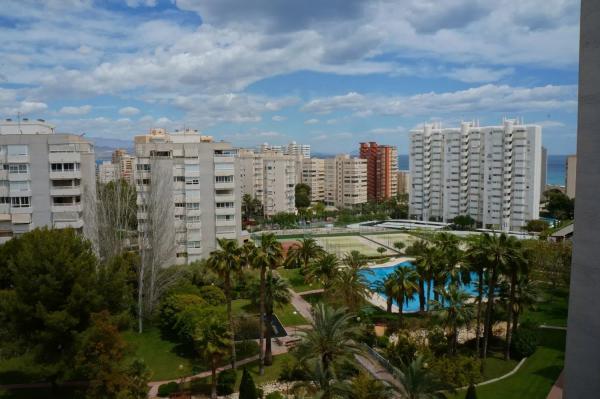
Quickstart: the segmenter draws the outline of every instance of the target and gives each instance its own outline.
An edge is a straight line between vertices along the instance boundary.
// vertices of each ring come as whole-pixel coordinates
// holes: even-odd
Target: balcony
[[[55,152],[53,153],[49,153],[49,163],[79,163],[81,159],[81,156],[79,152]]]
[[[29,155],[7,155],[7,163],[29,163],[30,161]]]
[[[80,212],[82,211],[82,207],[81,203],[77,204],[53,204],[51,208],[52,213],[73,212]]]
[[[235,187],[235,183],[233,182],[218,182],[216,183],[215,184],[215,189],[234,189]]]
[[[50,179],[81,179],[81,171],[77,171],[73,170],[74,171],[50,171],[49,175]]]
[[[79,219],[80,220],[72,221],[55,221],[53,225],[53,227],[58,229],[67,228],[72,228],[77,229],[82,228],[84,224],[83,220]]]
[[[215,202],[235,202],[235,195],[233,194],[229,194],[225,195],[215,195]]]
[[[50,191],[50,195],[53,196],[77,196],[82,194],[82,191],[80,186],[75,187],[73,186],[66,186],[64,187],[52,187]]]
[[[201,229],[201,222],[197,221],[199,222],[186,222],[186,228],[189,230],[196,230]]]
[[[219,220],[217,219],[215,223],[215,225],[219,227],[230,226],[236,226],[236,222],[234,218],[234,220]]]
[[[218,215],[230,215],[235,214],[235,207],[231,208],[216,208],[215,210],[215,214]],[[268,204],[265,205],[268,206]]]
[[[188,256],[197,256],[202,254],[202,248],[192,248],[188,247],[187,250]]]
[[[11,181],[26,181],[31,180],[31,176],[29,172],[25,173],[9,173],[8,176],[8,180]]]

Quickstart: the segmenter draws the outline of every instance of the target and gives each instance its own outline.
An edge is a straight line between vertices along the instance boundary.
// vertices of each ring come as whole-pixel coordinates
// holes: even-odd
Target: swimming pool
[[[365,276],[369,283],[373,284],[379,281],[383,281],[387,276],[391,274],[399,267],[408,267],[413,266],[411,262],[406,261],[398,264],[387,267],[383,267],[370,269],[373,273],[366,272]],[[415,312],[419,310],[419,304],[418,293],[415,293],[409,303],[404,305],[403,311],[406,313]],[[471,295],[477,295],[477,291],[475,283],[477,280],[477,273],[471,273],[471,284],[463,286],[463,289]],[[429,284],[426,281],[425,286],[425,292],[427,292]],[[387,298],[384,294],[379,293],[383,298]],[[397,306],[397,301],[394,299],[393,303]],[[433,299],[433,290],[431,293],[431,299]]]

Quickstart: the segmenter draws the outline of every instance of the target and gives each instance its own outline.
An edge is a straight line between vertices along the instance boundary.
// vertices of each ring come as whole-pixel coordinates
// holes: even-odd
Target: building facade
[[[295,204],[295,186],[297,182],[297,157],[284,155],[279,151],[266,150],[259,152],[251,150],[239,150],[239,174],[242,194],[248,194],[260,200],[263,206],[264,215],[269,217],[281,212],[292,213],[296,211]]]
[[[411,191],[409,215],[413,218],[426,221],[431,220],[447,222],[460,215],[469,215],[484,227],[496,228],[504,230],[520,230],[528,221],[539,218],[539,208],[541,181],[541,127],[536,125],[523,125],[517,120],[506,119],[501,126],[480,127],[475,123],[463,122],[460,128],[443,128],[438,124],[426,124],[420,129],[411,131],[410,155]]]
[[[311,187],[311,202],[313,203],[325,201],[325,159],[311,158],[309,159],[304,159],[302,163],[302,169],[301,182]]]
[[[110,182],[115,182],[117,179],[117,169],[116,165],[111,162],[107,161],[103,161],[102,163],[97,166],[97,177],[98,183],[102,184],[106,184]]]
[[[302,158],[307,159],[311,158],[311,146],[306,144],[299,144],[293,140],[292,142],[286,145],[271,145],[268,143],[263,143],[259,148],[259,152],[280,152],[284,155],[296,156],[300,156]]]
[[[543,198],[543,195],[546,190],[547,178],[547,151],[546,147],[541,146],[541,164],[540,191],[540,197]]]
[[[241,231],[241,197],[238,180],[239,168],[236,156],[237,152],[229,143],[213,141],[212,137],[199,135],[196,130],[188,129],[171,134],[162,129],[152,129],[148,135],[135,136],[135,180],[138,197],[138,229],[142,234],[160,211],[161,218],[159,229],[168,229],[166,236],[173,241],[169,247],[173,263],[179,264],[192,262],[206,257],[217,248],[217,238],[240,239]]]
[[[565,187],[566,195],[571,199],[575,198],[576,188],[576,177],[577,155],[571,155],[567,157],[565,164],[566,171],[565,172]]]
[[[367,185],[368,181],[367,172],[367,160],[358,158],[352,158],[348,155],[338,155],[334,158],[324,160],[325,177],[324,194],[325,204],[329,206],[334,206],[338,208],[351,208],[367,202]]]
[[[397,168],[398,156],[396,147],[388,145],[381,145],[375,142],[360,143],[359,153],[361,158],[367,160],[368,200],[379,202],[397,196]]]
[[[118,149],[113,152],[111,162],[115,165],[116,175],[117,179],[123,179],[128,183],[132,185],[134,184],[134,168],[135,158],[131,155],[127,153],[125,149]]]
[[[397,173],[397,191],[399,195],[402,194],[410,194],[410,185],[411,187],[410,180],[410,173],[409,171],[399,170]]]
[[[84,232],[84,208],[86,204],[91,210],[95,196],[95,157],[93,145],[78,135],[56,133],[54,127],[42,120],[32,121],[25,119],[18,122],[7,120],[0,123],[0,243],[38,227],[61,228],[71,227]]]

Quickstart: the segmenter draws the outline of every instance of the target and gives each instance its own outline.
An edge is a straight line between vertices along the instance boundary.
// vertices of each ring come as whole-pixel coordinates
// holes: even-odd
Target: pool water
[[[386,277],[394,272],[398,267],[408,267],[412,266],[412,263],[407,261],[392,266],[369,269],[374,273],[365,272],[365,276],[369,283],[373,284],[379,281],[383,281]],[[409,302],[404,304],[403,312],[406,313],[415,312],[419,310],[419,297],[418,293],[415,293]],[[477,290],[476,285],[477,277],[477,273],[471,273],[471,283],[462,287],[466,292],[473,296],[477,295]],[[425,286],[425,293],[429,289],[429,285],[426,281]],[[388,298],[384,295],[380,293],[379,295],[386,299]],[[433,288],[430,295],[433,301]],[[393,304],[398,305],[397,301],[394,299]]]

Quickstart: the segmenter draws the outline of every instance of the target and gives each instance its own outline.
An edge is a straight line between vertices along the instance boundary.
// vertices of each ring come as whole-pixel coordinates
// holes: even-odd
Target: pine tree
[[[477,396],[475,386],[472,384],[470,384],[467,390],[466,394],[465,399],[477,399]]]
[[[245,367],[244,367],[242,378],[240,384],[239,395],[239,399],[258,399],[258,395],[256,387],[252,377]]]

